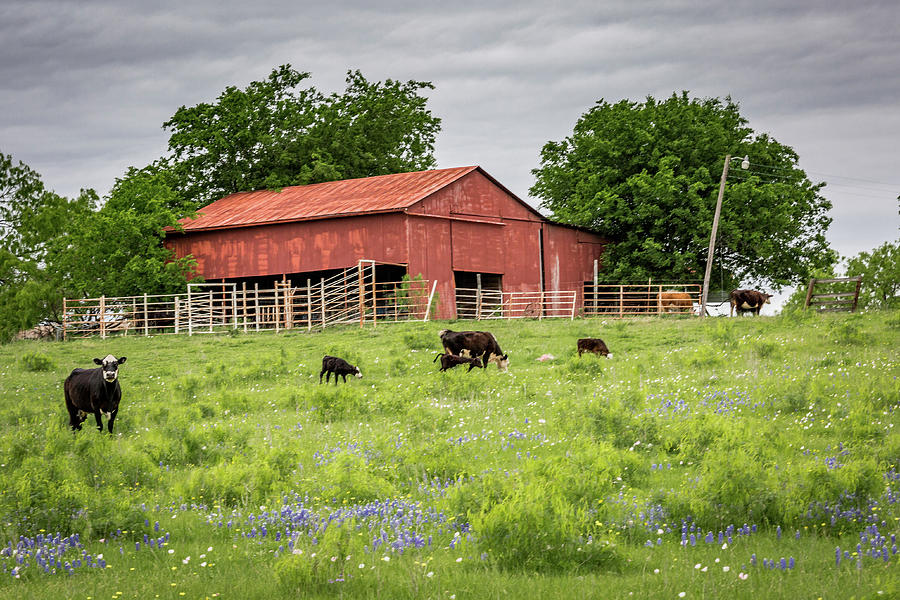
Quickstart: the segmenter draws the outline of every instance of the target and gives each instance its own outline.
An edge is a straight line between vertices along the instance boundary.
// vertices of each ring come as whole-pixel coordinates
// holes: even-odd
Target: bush
[[[32,372],[36,372],[49,371],[56,367],[51,358],[44,354],[36,352],[25,352],[20,358],[20,365],[25,371]]]

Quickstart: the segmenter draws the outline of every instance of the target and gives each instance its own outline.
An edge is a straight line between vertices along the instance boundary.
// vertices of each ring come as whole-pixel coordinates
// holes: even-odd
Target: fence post
[[[307,315],[308,331],[311,331],[312,323],[312,298],[311,283],[311,279],[307,278]]]
[[[855,291],[852,305],[851,312],[855,312],[857,308],[859,294],[861,289],[862,280],[862,276],[857,276]]]
[[[804,309],[807,309],[809,307],[814,288],[816,282],[816,278],[811,278],[809,284],[807,293],[804,306]]]
[[[177,294],[174,298],[174,310],[175,316],[174,331],[175,335],[179,333],[180,317],[180,300]]]
[[[360,261],[358,265],[358,278],[359,300],[360,324],[361,329],[364,325],[364,319],[365,315],[364,310],[364,291],[363,272],[362,261]]]
[[[246,281],[242,281],[242,312],[243,330],[246,334],[247,328],[247,296]]]
[[[620,318],[624,316],[624,289],[622,283],[619,286],[619,314]]]
[[[476,281],[477,285],[476,292],[476,320],[481,320],[482,294],[482,286],[481,275],[479,272],[476,276]]]
[[[574,320],[576,309],[577,292],[573,291],[572,294],[571,313],[570,320]]]
[[[232,286],[232,311],[233,325],[233,329],[238,330],[238,322],[237,299],[237,295],[236,286]]]
[[[372,282],[373,308],[373,327],[377,326],[377,299],[376,282],[375,261],[372,261],[371,264]]]
[[[100,321],[101,339],[105,339],[105,295],[101,295],[100,300]]]
[[[144,330],[145,336],[149,336],[149,317],[147,296],[145,292],[143,295],[143,304],[144,326]]]
[[[280,322],[279,296],[278,282],[276,282],[274,291],[275,313],[274,312],[275,320],[275,330],[277,334],[279,332]]]
[[[256,331],[259,331],[260,325],[259,300],[258,281],[254,285],[254,307],[255,311],[254,315],[255,327]]]
[[[432,288],[428,298],[428,302],[425,313],[423,321],[428,321],[431,306],[433,297],[436,289],[437,283],[437,278],[433,282]]]
[[[193,306],[191,290],[191,286],[189,283],[188,287],[187,308],[187,317],[189,337],[192,336],[193,330],[193,321],[192,306]]]
[[[63,313],[62,317],[63,321],[63,341],[67,340],[66,339],[67,333],[67,325],[68,321],[67,317],[68,313],[67,306],[67,299],[63,297]]]
[[[326,299],[325,294],[325,282],[324,277],[320,277],[320,290],[321,308],[322,328],[324,329],[326,326],[326,307],[325,303]]]
[[[209,332],[211,333],[213,332],[214,316],[214,297],[212,289],[208,292],[209,302]]]

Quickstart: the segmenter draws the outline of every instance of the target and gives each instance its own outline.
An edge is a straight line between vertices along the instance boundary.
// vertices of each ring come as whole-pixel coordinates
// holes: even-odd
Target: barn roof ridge
[[[205,230],[262,225],[381,213],[402,212],[463,177],[477,171],[523,206],[546,221],[546,217],[519,198],[478,165],[382,175],[287,187],[276,190],[261,190],[232,193],[199,209],[195,218],[187,217],[179,220],[180,232],[186,233]]]

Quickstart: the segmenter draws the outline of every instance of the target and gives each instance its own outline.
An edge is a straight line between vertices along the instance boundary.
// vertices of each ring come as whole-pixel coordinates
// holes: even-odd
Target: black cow
[[[438,333],[446,353],[462,356],[467,355],[473,357],[481,358],[482,364],[486,368],[489,362],[495,362],[502,373],[508,369],[508,355],[503,353],[496,339],[491,333],[474,331],[456,332],[449,330],[442,330]]]
[[[468,364],[469,366],[467,373],[475,367],[483,368],[484,366],[480,358],[476,357],[468,357],[458,356],[448,353],[441,353],[436,355],[436,356],[433,362],[436,362],[439,357],[441,360],[441,367],[438,371],[445,371],[458,365],[463,364]]]
[[[320,373],[320,385],[322,382],[322,375],[326,373],[326,384],[330,379],[332,372],[335,376],[335,386],[338,382],[338,376],[342,376],[345,383],[347,375],[354,375],[358,378],[363,378],[359,368],[350,364],[343,359],[327,355],[323,357],[322,365],[322,369]]]
[[[612,358],[612,355],[603,340],[596,338],[583,338],[577,340],[577,350],[579,358],[583,352],[589,352],[604,356],[608,359]]]
[[[75,368],[64,382],[65,403],[70,417],[70,425],[73,430],[81,430],[81,423],[87,419],[88,414],[93,413],[96,419],[98,430],[103,431],[101,415],[106,415],[108,432],[112,433],[121,397],[121,388],[117,378],[119,365],[124,364],[126,357],[116,358],[111,354],[102,359],[96,358],[92,360],[101,367],[90,369]]]
[[[739,317],[745,312],[751,312],[758,317],[763,304],[768,304],[772,295],[754,290],[733,290],[730,294],[730,316],[733,316],[736,310]]]

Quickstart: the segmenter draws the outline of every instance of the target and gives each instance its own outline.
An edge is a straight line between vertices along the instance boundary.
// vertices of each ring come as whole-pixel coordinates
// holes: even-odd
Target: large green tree
[[[130,168],[124,177],[117,179],[106,201],[84,217],[77,227],[73,227],[66,240],[50,242],[48,261],[56,271],[67,274],[65,289],[70,297],[126,296],[143,294],[182,293],[186,280],[192,277],[195,263],[192,257],[175,259],[174,252],[163,246],[166,227],[178,227],[177,220],[185,211],[180,199],[170,184],[170,174],[152,166],[142,169]]]
[[[750,169],[744,172],[735,163],[727,180],[714,262],[714,280],[727,288],[748,280],[777,288],[802,281],[814,269],[833,264],[835,256],[825,240],[830,204],[820,193],[824,184],[811,182],[797,164],[797,153],[765,134],[755,135],[731,98],[696,99],[683,92],[660,101],[649,96],[644,102],[620,101],[614,104],[601,100],[577,121],[572,135],[560,142],[549,142],[542,148],[540,168],[533,170],[536,181],[531,191],[556,220],[592,229],[609,239],[601,277],[604,281],[665,280],[699,280],[704,272],[719,182],[726,154],[749,157]]]
[[[97,198],[93,190],[83,190],[77,199],[69,200],[46,189],[38,173],[20,161],[16,164],[11,155],[0,153],[0,340],[7,339],[18,330],[31,326],[44,319],[59,320],[67,278],[51,263],[52,247],[62,248],[70,244],[69,233],[73,223],[81,221]]]
[[[176,187],[183,198],[196,208],[230,193],[426,169],[434,166],[434,139],[440,128],[440,119],[431,115],[421,91],[433,88],[429,82],[409,81],[368,82],[358,70],[347,73],[345,93],[324,95],[313,87],[301,87],[310,75],[285,65],[273,70],[266,80],[250,82],[244,90],[229,85],[214,102],[179,108],[163,126],[171,132],[169,143],[171,169],[176,177]]]

